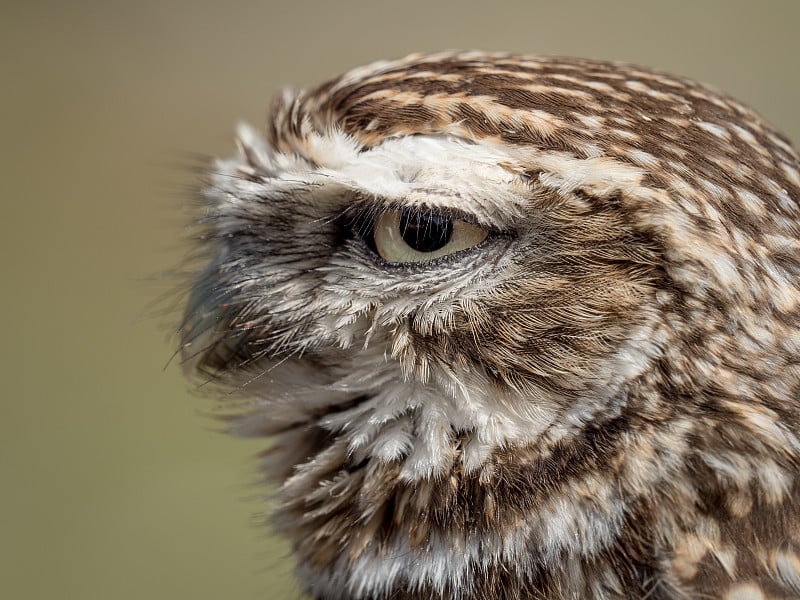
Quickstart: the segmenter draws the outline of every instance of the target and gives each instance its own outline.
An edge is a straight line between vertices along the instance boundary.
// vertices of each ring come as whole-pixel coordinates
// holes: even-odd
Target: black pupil
[[[424,212],[412,210],[402,210],[400,217],[400,230],[403,240],[413,249],[419,252],[432,252],[440,249],[446,245],[452,237],[454,221],[451,217],[429,212]]]

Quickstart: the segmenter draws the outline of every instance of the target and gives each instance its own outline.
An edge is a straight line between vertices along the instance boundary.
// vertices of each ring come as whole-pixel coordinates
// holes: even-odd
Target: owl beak
[[[181,364],[186,377],[191,379],[193,375],[200,373],[213,375],[226,365],[235,351],[236,339],[231,339],[230,332],[231,311],[229,294],[220,282],[218,268],[219,260],[214,260],[201,275],[194,287],[187,303],[182,324],[179,329]]]
[[[179,333],[180,337],[180,345],[181,365],[186,377],[191,379],[194,374],[203,369],[207,353],[215,344],[215,340],[218,336],[220,321],[219,307],[214,305],[212,297],[202,284],[194,288],[190,297]]]

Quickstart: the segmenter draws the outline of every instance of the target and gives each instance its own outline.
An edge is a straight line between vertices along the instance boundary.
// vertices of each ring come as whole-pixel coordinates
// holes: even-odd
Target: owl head
[[[644,572],[680,555],[676,549],[701,516],[723,524],[776,509],[790,498],[798,471],[800,398],[799,159],[789,143],[748,108],[700,84],[637,67],[589,61],[478,53],[415,55],[354,70],[310,91],[286,92],[275,103],[266,132],[239,127],[236,157],[215,163],[206,188],[202,243],[210,258],[192,290],[181,332],[185,364],[236,396],[235,431],[275,437],[263,468],[280,486],[276,523],[292,539],[306,587],[319,598],[477,598],[508,573],[509,598],[560,597],[554,591],[646,588]],[[666,590],[701,590],[702,559],[684,574],[671,574]],[[569,585],[554,573],[574,563]]]

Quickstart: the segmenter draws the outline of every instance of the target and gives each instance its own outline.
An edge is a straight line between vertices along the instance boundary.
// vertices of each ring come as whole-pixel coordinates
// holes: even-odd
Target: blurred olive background
[[[467,48],[575,55],[648,64],[712,83],[751,104],[793,139],[800,142],[800,35],[800,2],[432,2],[227,2],[137,0],[133,2],[5,2],[0,10],[2,171],[2,374],[0,435],[0,597],[32,599],[263,599],[296,597],[286,546],[261,525],[266,491],[257,482],[254,456],[263,443],[220,436],[217,424],[203,415],[210,403],[191,394],[172,356],[178,312],[160,314],[179,281],[165,274],[188,252],[186,210],[199,175],[188,168],[202,156],[232,153],[232,131],[239,119],[262,126],[270,97],[284,85],[307,86],[353,66],[414,51]]]

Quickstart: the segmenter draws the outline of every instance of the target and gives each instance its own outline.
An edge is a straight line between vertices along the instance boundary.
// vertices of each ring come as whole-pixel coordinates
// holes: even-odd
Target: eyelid
[[[377,253],[385,260],[398,264],[426,263],[472,249],[481,244],[488,237],[489,232],[482,228],[447,214],[430,211],[416,211],[405,209],[384,212],[374,224],[373,235]]]
[[[353,228],[349,225],[367,222],[374,223],[385,212],[393,210],[400,210],[417,209],[421,211],[431,211],[442,216],[447,215],[456,220],[460,220],[485,230],[491,235],[507,235],[513,232],[501,229],[493,225],[482,222],[473,214],[453,207],[411,203],[399,201],[382,201],[375,199],[362,199],[353,204],[344,211],[343,215],[348,228]]]
[[[455,255],[460,255],[482,245],[485,240],[500,233],[478,223],[474,216],[459,210],[453,210],[427,205],[412,205],[400,202],[389,202],[364,201],[353,203],[340,217],[346,238],[361,240],[375,256],[375,260],[388,267],[423,265],[441,261]],[[446,238],[441,238],[441,246],[434,239],[443,219],[450,223]],[[431,236],[419,237],[421,223],[429,223]],[[400,223],[417,222],[417,226],[400,232]]]

